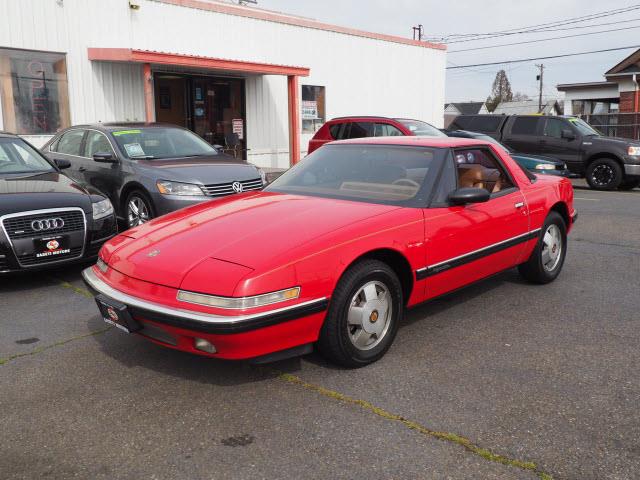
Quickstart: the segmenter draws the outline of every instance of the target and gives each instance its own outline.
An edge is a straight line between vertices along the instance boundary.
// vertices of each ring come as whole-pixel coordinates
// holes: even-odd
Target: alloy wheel
[[[543,242],[541,255],[542,257],[542,265],[547,272],[553,272],[557,266],[561,258],[563,245],[562,244],[562,235],[558,225],[552,224],[548,226],[543,237]]]
[[[380,281],[370,281],[360,288],[352,298],[349,308],[347,320],[348,337],[355,348],[362,351],[374,348],[383,340],[389,330],[393,313],[392,298],[388,287]]]
[[[615,173],[612,167],[606,164],[602,164],[596,166],[593,170],[592,174],[593,184],[600,186],[605,186],[609,184],[613,181],[615,177]]]
[[[149,209],[145,201],[141,198],[137,196],[132,196],[129,201],[127,207],[127,216],[128,224],[129,228],[144,224],[150,219]]]

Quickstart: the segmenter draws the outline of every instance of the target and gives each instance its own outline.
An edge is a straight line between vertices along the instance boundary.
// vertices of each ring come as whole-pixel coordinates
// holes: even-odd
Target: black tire
[[[136,224],[132,224],[132,219],[130,216],[130,209],[129,204],[133,201],[137,202],[139,205],[143,205],[147,212],[146,219],[142,223],[144,223],[156,217],[154,205],[147,193],[141,190],[132,190],[127,196],[123,208],[123,215],[127,228],[132,228],[139,225],[141,223],[133,222]]]
[[[559,213],[552,211],[547,217],[540,233],[537,244],[528,261],[518,266],[519,273],[527,280],[533,283],[544,284],[549,283],[556,279],[562,269],[566,255],[567,249],[566,223]],[[562,243],[560,247],[559,259],[553,268],[545,267],[543,258],[545,247],[544,239],[551,226],[555,226],[559,231],[560,236]]]
[[[390,347],[396,335],[399,324],[402,318],[404,305],[401,285],[395,272],[385,263],[375,260],[363,260],[350,267],[343,275],[333,293],[326,318],[320,333],[318,344],[319,351],[329,360],[346,367],[353,368],[363,367],[381,358]],[[391,313],[385,316],[385,328],[378,337],[370,337],[373,347],[365,349],[357,347],[351,336],[357,336],[358,326],[349,325],[348,315],[353,303],[354,297],[367,285],[371,286],[372,282],[376,282],[376,289],[380,289],[380,293],[375,293],[384,296],[385,288],[389,295],[389,300],[391,307]],[[369,328],[380,318],[376,308],[367,319]],[[366,312],[371,306],[367,303],[369,307],[362,309]],[[367,333],[360,328],[362,334]]]
[[[623,181],[622,182],[618,188],[621,190],[631,190],[639,186],[640,186],[640,179],[627,179]]]
[[[609,158],[598,158],[589,164],[586,171],[586,178],[587,182],[592,189],[599,190],[616,190],[622,182],[623,178],[623,173],[622,168],[618,162]]]

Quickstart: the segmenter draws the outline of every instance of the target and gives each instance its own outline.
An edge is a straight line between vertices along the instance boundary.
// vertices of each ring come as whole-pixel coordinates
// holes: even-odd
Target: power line
[[[529,44],[542,42],[561,39],[572,38],[612,32],[617,31],[627,30],[640,28],[640,25],[635,26],[620,28],[604,30],[593,32],[553,37],[546,38],[512,43],[487,46],[456,50],[448,51],[448,53],[454,53],[489,49],[517,45]],[[640,18],[632,20],[637,22]]]
[[[446,35],[440,38],[441,41],[451,38],[464,38],[475,37],[477,38],[466,40],[456,40],[448,43],[456,43],[464,41],[468,41],[479,40],[499,36],[538,32],[539,31],[551,31],[550,28],[580,23],[610,16],[617,15],[631,11],[640,9],[640,4],[636,4],[628,7],[600,12],[579,17],[572,17],[567,19],[535,25],[514,28],[495,32],[481,33],[455,34]]]
[[[549,56],[527,58],[525,59],[508,60],[504,61],[482,63],[478,64],[462,65],[457,65],[446,67],[447,70],[453,69],[477,67],[495,65],[509,64],[527,62],[537,60],[543,60],[568,57],[600,53],[636,48],[640,48],[640,45],[634,45],[632,46],[620,47],[605,49],[583,52],[577,52],[573,53]]]

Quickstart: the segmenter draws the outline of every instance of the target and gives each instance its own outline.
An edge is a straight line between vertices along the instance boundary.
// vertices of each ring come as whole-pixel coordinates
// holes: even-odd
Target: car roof
[[[392,137],[367,137],[329,142],[328,145],[381,145],[404,146],[447,148],[464,147],[482,145],[494,145],[490,142],[476,139],[456,137],[431,137],[409,136],[396,136]]]
[[[344,116],[332,118],[330,122],[338,121],[351,120],[361,119],[370,120],[378,120],[393,121],[398,122],[403,120],[407,121],[417,121],[424,122],[421,120],[413,119],[409,118],[395,117],[380,116],[362,115],[351,115],[349,116]]]
[[[182,127],[173,124],[156,122],[108,122],[106,123],[82,124],[70,126],[69,128],[89,128],[109,132],[125,129],[138,128],[148,128],[161,127],[163,128],[170,127],[182,129]]]
[[[18,136],[9,132],[1,131],[0,132],[0,137],[9,138],[18,138]]]

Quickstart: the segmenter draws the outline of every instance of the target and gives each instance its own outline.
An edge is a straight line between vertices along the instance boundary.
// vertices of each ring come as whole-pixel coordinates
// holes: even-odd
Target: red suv
[[[336,140],[366,137],[397,136],[415,136],[438,137],[445,137],[447,136],[435,127],[425,122],[411,119],[378,117],[374,116],[356,116],[352,117],[339,117],[326,122],[316,133],[309,143],[308,148],[308,155],[324,144]]]

